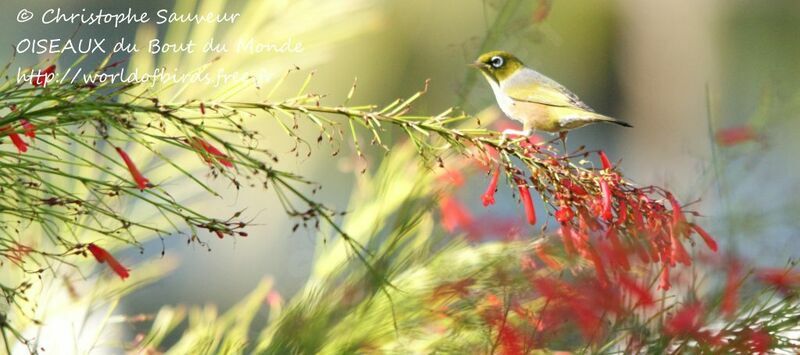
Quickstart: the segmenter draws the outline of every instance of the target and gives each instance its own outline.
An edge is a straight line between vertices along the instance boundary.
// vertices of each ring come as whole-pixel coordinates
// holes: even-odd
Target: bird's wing
[[[589,112],[594,112],[594,110],[583,102],[573,93],[557,82],[531,69],[527,69],[522,71],[509,80],[508,84],[503,87],[503,91],[510,97],[515,100],[550,106],[575,108]]]

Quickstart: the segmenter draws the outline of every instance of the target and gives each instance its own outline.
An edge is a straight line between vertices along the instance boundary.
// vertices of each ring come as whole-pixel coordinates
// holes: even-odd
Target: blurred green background
[[[673,189],[683,201],[702,200],[691,208],[700,210],[723,246],[743,253],[758,263],[783,264],[788,257],[798,255],[800,169],[797,165],[800,99],[800,3],[794,0],[747,1],[555,0],[545,20],[536,22],[535,15],[545,1],[519,1],[489,47],[514,52],[530,66],[566,85],[597,111],[626,120],[636,127],[630,131],[608,126],[589,126],[570,135],[570,144],[606,150],[613,160],[622,159],[622,168],[629,177],[644,185],[657,184]],[[419,114],[435,114],[458,103],[467,113],[474,114],[495,102],[487,84],[479,77],[467,87],[469,68],[464,65],[476,57],[488,32],[508,4],[500,0],[382,1],[279,1],[221,1],[223,11],[236,12],[254,3],[265,2],[278,9],[263,15],[278,18],[287,15],[284,33],[261,33],[265,40],[281,41],[296,31],[293,40],[304,44],[304,53],[251,55],[245,61],[279,76],[296,64],[301,70],[275,98],[288,96],[310,71],[316,72],[312,91],[329,94],[328,100],[336,105],[347,93],[356,76],[359,84],[353,104],[384,104],[417,91],[429,77],[432,89],[414,109]],[[219,240],[206,234],[212,252],[179,238],[166,239],[167,256],[179,258],[179,268],[163,280],[126,298],[128,312],[152,312],[164,304],[219,304],[223,309],[242,298],[264,276],[274,277],[277,290],[287,298],[301,286],[308,275],[315,248],[325,248],[311,231],[291,232],[292,225],[269,191],[244,191],[238,194],[223,182],[216,187],[229,192],[226,200],[205,199],[195,202],[206,210],[229,214],[242,209],[255,219],[248,238]],[[65,38],[77,30],[76,38],[136,36],[138,26],[124,25],[115,30],[107,26],[20,24],[15,21],[16,12],[25,7],[37,14],[54,6],[70,12],[85,10],[125,11],[130,7],[140,12],[174,7],[172,1],[31,1],[5,0],[0,6],[4,19],[0,33],[0,55],[11,58],[13,45],[23,38]],[[347,200],[360,164],[350,151],[332,160],[325,147],[308,158],[292,159],[291,144],[283,133],[262,122],[250,123],[260,128],[264,144],[285,157],[278,167],[297,172],[325,186],[317,198],[341,209],[348,209]],[[715,146],[712,135],[716,129],[747,124],[757,129],[763,140],[730,147]],[[120,255],[129,262],[160,256],[161,241],[146,242],[143,255],[132,249]],[[14,64],[29,67],[44,58],[21,53]],[[196,87],[192,98],[202,99],[214,93]],[[464,195],[464,199],[478,210],[479,196]],[[167,27],[159,26],[148,30],[163,39]],[[327,16],[331,27],[315,25],[318,16]],[[376,166],[383,155],[372,152],[369,165]],[[480,176],[469,182],[482,189],[486,177]],[[76,58],[66,55],[58,61],[64,66]],[[181,158],[196,163],[196,155]],[[92,58],[87,67],[101,59]]]

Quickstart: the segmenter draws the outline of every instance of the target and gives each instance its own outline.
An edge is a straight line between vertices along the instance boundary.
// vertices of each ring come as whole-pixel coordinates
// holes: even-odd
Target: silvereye
[[[517,58],[511,54],[503,51],[491,51],[480,56],[472,65],[479,69],[490,85],[501,110],[510,118],[523,123],[523,130],[503,130],[503,140],[509,135],[519,135],[528,136],[535,130],[560,134],[563,142],[567,131],[597,122],[612,123],[631,128],[630,124],[597,113],[566,88],[548,77],[526,66]]]

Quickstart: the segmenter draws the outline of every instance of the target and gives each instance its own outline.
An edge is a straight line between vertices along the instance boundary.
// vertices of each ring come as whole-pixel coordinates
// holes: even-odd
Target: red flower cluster
[[[105,263],[123,280],[129,277],[129,270],[117,261],[109,252],[93,243],[89,243],[87,248],[92,254],[94,256],[98,263]]]
[[[558,207],[554,214],[560,226],[559,233],[567,256],[579,257],[593,264],[600,285],[608,286],[611,282],[611,278],[638,294],[641,304],[649,304],[653,300],[640,291],[647,291],[627,276],[633,262],[630,258],[635,255],[642,263],[656,266],[661,274],[660,288],[666,290],[671,287],[670,270],[679,264],[691,265],[692,260],[684,244],[696,233],[713,252],[718,248],[715,240],[701,227],[687,220],[680,204],[672,193],[656,187],[637,188],[624,181],[618,173],[605,152],[598,152],[602,168],[595,171],[575,171],[567,158],[559,158],[533,144],[520,144],[521,153],[531,159],[538,167],[531,178],[532,186],[517,168],[507,167],[518,188],[527,219],[530,224],[536,224],[536,215],[529,187],[535,187],[544,197]],[[443,221],[446,227],[460,223],[472,223],[465,208],[456,205],[453,200],[445,199],[441,208],[451,211]],[[484,207],[493,204],[502,167],[496,167],[493,172],[488,186],[482,197]],[[546,260],[546,253],[537,252],[537,256],[547,265],[558,265],[552,260]],[[498,154],[494,149],[487,149],[492,156]]]
[[[580,256],[594,263],[600,281],[607,280],[605,273],[607,268],[616,273],[629,271],[630,267],[629,255],[636,254],[643,263],[661,263],[662,277],[660,287],[665,290],[670,288],[669,269],[679,264],[690,265],[691,259],[683,244],[693,233],[697,233],[711,250],[716,251],[717,245],[713,238],[700,227],[687,221],[680,205],[671,193],[654,187],[644,188],[633,188],[622,182],[618,174],[610,172],[611,166],[605,154],[601,154],[604,171],[593,177],[585,177],[595,181],[595,193],[586,188],[587,180],[572,181],[573,177],[564,177],[556,188],[555,197],[560,207],[554,214],[561,227],[559,231],[567,254]],[[669,202],[669,206],[651,198],[653,194],[659,195]]]
[[[507,155],[502,160],[495,149],[482,149],[487,158],[479,168],[489,170],[488,186],[481,196],[482,206],[494,205],[501,173],[506,173],[519,195],[529,223],[535,224],[536,216],[530,188],[540,194],[546,208],[552,208],[560,239],[535,242],[531,255],[520,255],[518,271],[524,276],[519,278],[498,267],[497,275],[486,279],[505,287],[513,279],[527,280],[532,287],[502,289],[508,292],[503,298],[483,293],[472,277],[436,288],[432,299],[438,302],[457,302],[466,298],[471,306],[477,303],[485,324],[490,330],[497,350],[502,353],[520,353],[555,338],[556,332],[574,329],[589,342],[603,340],[609,330],[629,329],[663,320],[656,336],[692,348],[691,341],[722,352],[764,353],[774,346],[769,328],[758,328],[758,324],[712,332],[705,319],[719,321],[705,314],[708,303],[697,301],[676,309],[672,295],[662,301],[655,293],[656,289],[669,290],[673,282],[683,285],[681,277],[671,277],[671,271],[680,265],[689,266],[695,262],[687,246],[700,239],[712,253],[718,250],[717,242],[707,231],[690,219],[694,212],[686,211],[674,194],[659,187],[638,187],[624,180],[606,153],[598,152],[600,169],[586,169],[572,163],[570,157],[553,154],[541,145],[522,143],[506,148]],[[470,232],[480,225],[465,206],[450,194],[440,200],[443,226],[449,231],[460,229]],[[730,320],[736,319],[739,308],[739,291],[745,275],[738,264],[730,264],[719,308],[720,313]],[[800,274],[783,270],[763,270],[757,273],[759,279],[787,294],[795,292],[800,285]],[[653,341],[650,335],[630,334],[626,349],[642,348]],[[522,161],[531,171],[530,175],[507,162],[508,157]],[[464,180],[459,174],[447,172],[447,182],[460,186]],[[595,275],[583,273],[579,269],[590,264]],[[568,328],[561,325],[572,322],[576,327]],[[666,309],[653,309],[658,305],[670,307]]]

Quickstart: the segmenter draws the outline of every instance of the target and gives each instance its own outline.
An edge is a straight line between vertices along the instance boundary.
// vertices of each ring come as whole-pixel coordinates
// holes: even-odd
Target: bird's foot
[[[520,130],[506,129],[502,131],[500,145],[504,144],[507,140],[509,136],[518,136],[527,138],[527,137],[531,136],[532,132],[533,131],[529,129],[527,130]]]

